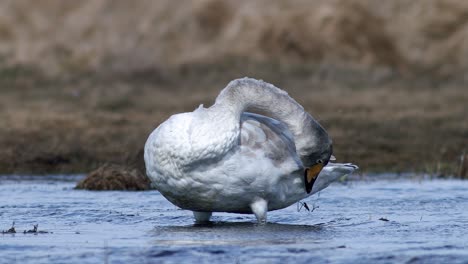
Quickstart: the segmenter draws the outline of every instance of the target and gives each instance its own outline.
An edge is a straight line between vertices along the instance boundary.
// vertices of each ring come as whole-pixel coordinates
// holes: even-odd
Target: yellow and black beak
[[[306,168],[305,170],[304,179],[305,177],[305,182],[306,192],[309,193],[312,191],[312,188],[319,174],[323,167],[323,164],[319,163],[318,163],[309,168]]]

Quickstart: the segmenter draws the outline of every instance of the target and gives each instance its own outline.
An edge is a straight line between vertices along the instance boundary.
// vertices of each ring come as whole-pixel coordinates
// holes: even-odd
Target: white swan
[[[267,211],[284,208],[321,190],[340,177],[354,171],[358,167],[351,164],[328,163],[332,156],[332,143],[326,131],[293,99],[285,92],[270,84],[254,79],[245,78],[232,81],[218,96],[214,105],[208,108],[201,106],[193,112],[173,115],[152,132],[145,145],[144,157],[148,175],[156,189],[172,203],[184,209],[193,210],[196,221],[208,221],[214,212],[254,213],[259,222],[266,222]]]

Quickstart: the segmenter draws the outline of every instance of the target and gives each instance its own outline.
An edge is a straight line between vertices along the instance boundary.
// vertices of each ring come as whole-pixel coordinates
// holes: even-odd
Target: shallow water
[[[468,263],[468,181],[448,180],[400,180],[354,181],[344,184],[335,184],[306,201],[310,208],[317,207],[311,213],[302,208],[299,212],[297,205],[268,214],[268,225],[256,225],[254,216],[222,213],[215,213],[212,224],[199,226],[194,225],[191,213],[177,208],[165,200],[157,191],[141,192],[97,192],[74,190],[75,181],[65,181],[66,177],[19,180],[10,177],[0,179],[0,230],[8,230],[14,220],[17,234],[0,234],[0,263],[152,263],[178,263],[185,262],[210,263],[325,263],[330,262],[353,263],[389,263],[398,262],[421,263]],[[38,230],[50,233],[24,234],[23,230],[30,230],[34,224],[39,224]]]

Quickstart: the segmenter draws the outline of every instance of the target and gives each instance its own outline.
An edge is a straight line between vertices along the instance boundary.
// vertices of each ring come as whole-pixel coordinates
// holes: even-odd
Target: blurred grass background
[[[232,79],[247,76],[266,80],[286,90],[324,125],[333,138],[335,154],[339,161],[348,161],[360,165],[362,171],[423,172],[440,175],[458,175],[460,170],[460,157],[468,149],[468,2],[463,0],[380,1],[376,0],[286,1],[232,1],[210,0],[188,1],[116,1],[104,0],[82,1],[0,1],[0,173],[63,173],[86,172],[108,162],[143,169],[142,149],[149,133],[160,123],[175,113],[194,110],[200,104],[210,105],[220,90]]]

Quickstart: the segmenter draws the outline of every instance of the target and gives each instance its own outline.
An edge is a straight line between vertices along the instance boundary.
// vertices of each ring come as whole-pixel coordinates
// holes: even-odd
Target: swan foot
[[[255,215],[259,224],[265,224],[267,220],[268,203],[265,199],[259,198],[257,198],[250,206],[252,211]]]
[[[200,223],[209,222],[212,215],[212,212],[205,212],[193,211],[193,213],[196,223]]]

